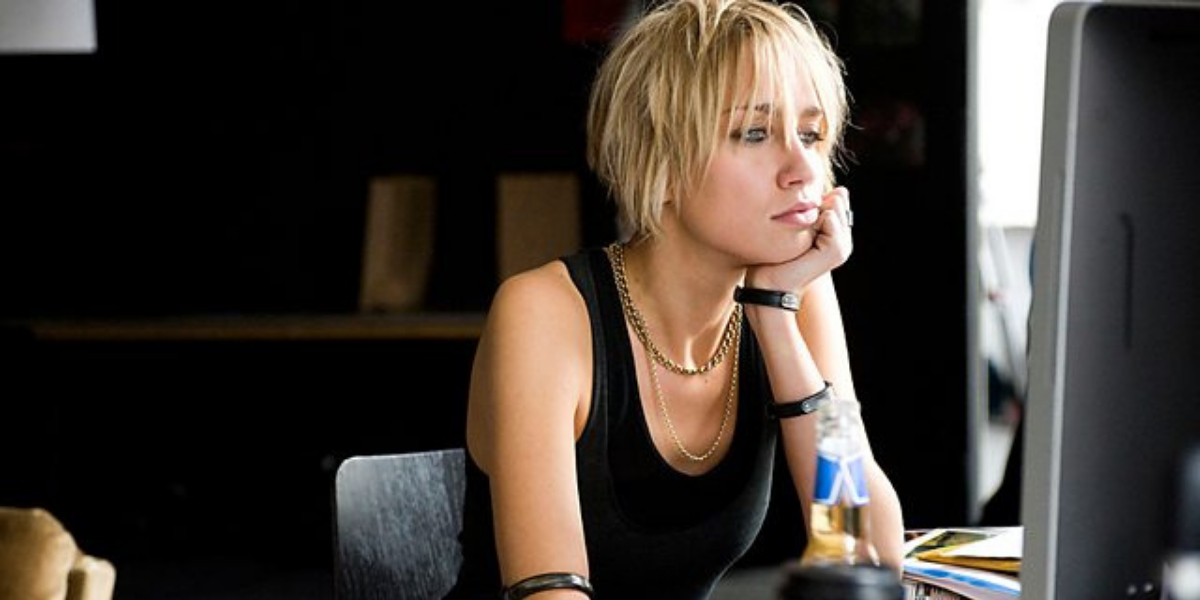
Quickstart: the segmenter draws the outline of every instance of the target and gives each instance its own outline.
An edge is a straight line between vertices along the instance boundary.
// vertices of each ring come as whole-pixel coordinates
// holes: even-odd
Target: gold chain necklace
[[[728,395],[725,400],[723,413],[719,428],[715,438],[707,450],[701,454],[694,454],[686,448],[678,434],[670,417],[662,390],[657,375],[657,366],[653,360],[649,361],[651,379],[661,413],[674,444],[683,456],[694,462],[702,462],[708,459],[717,451],[728,423],[738,384],[739,352],[734,352]],[[740,327],[738,327],[734,338],[740,338]]]
[[[611,265],[625,316],[630,321],[639,340],[655,362],[673,372],[683,375],[698,375],[710,371],[721,363],[735,345],[735,339],[739,337],[742,318],[742,304],[736,303],[722,335],[720,346],[707,363],[698,367],[686,367],[675,362],[668,357],[655,345],[651,339],[643,317],[632,301],[625,270],[624,246],[618,242],[607,246],[605,250]]]
[[[689,369],[670,360],[651,341],[644,320],[634,304],[629,293],[625,270],[623,245],[615,243],[606,248],[606,253],[612,266],[624,314],[631,323],[638,338],[647,352],[651,381],[659,408],[673,443],[683,456],[694,462],[704,462],[716,452],[723,438],[732,410],[733,401],[737,394],[739,363],[738,351],[734,351],[729,388],[725,401],[722,418],[715,439],[705,452],[696,454],[688,450],[681,440],[670,416],[658,377],[657,365],[661,365],[674,372],[685,375],[694,375],[708,372],[721,363],[732,348],[737,348],[740,341],[742,318],[742,308],[740,304],[736,304],[722,336],[721,344],[714,356],[703,366]]]

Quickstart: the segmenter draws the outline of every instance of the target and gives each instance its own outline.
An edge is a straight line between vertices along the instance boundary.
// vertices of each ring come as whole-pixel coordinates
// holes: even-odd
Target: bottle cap
[[[780,600],[904,600],[904,588],[896,571],[889,568],[870,565],[806,565],[794,564],[787,567],[779,596]]]

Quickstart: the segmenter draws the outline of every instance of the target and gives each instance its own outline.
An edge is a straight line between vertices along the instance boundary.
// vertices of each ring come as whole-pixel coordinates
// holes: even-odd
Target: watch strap
[[[767,408],[769,416],[775,419],[783,419],[807,415],[816,411],[830,401],[833,396],[832,384],[826,380],[823,388],[819,391],[802,399],[780,403],[776,402],[769,403]]]
[[[800,300],[798,295],[792,292],[738,286],[735,290],[734,299],[738,303],[758,305],[782,309],[794,312],[798,311],[800,307]]]

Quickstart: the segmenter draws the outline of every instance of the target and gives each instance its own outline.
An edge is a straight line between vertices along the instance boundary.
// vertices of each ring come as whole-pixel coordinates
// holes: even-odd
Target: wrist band
[[[589,598],[594,598],[593,588],[587,578],[574,573],[562,572],[535,575],[522,580],[505,589],[502,595],[502,600],[520,600],[534,594],[544,591],[556,589],[574,589],[582,592]]]
[[[744,287],[738,286],[734,293],[734,300],[738,303],[759,305],[782,309],[794,312],[798,311],[800,307],[800,300],[797,294],[790,292]]]
[[[833,397],[833,390],[831,382],[825,381],[824,386],[820,391],[799,400],[780,403],[773,402],[768,405],[768,415],[775,419],[784,419],[811,414],[819,409]]]

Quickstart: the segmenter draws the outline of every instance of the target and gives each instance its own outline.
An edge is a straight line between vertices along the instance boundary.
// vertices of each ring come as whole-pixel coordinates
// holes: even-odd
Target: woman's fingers
[[[823,199],[822,205],[824,209],[832,212],[836,217],[836,225],[844,226],[848,228],[853,226],[853,214],[850,208],[849,192],[846,188],[840,186],[827,193]]]

